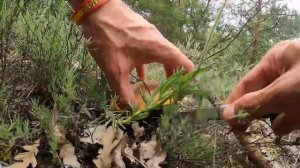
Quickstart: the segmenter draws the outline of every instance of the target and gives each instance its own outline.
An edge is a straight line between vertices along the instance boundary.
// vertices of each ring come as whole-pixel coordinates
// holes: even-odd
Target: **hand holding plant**
[[[105,73],[112,90],[119,94],[122,103],[127,103],[136,104],[133,88],[130,84],[130,72],[136,67],[141,78],[144,78],[143,65],[148,63],[157,62],[164,65],[167,76],[170,76],[183,67],[187,73],[194,69],[193,63],[158,31],[155,26],[151,24],[134,12],[120,0],[111,0],[98,10],[90,15],[83,23],[83,29],[85,37],[90,40],[90,52],[98,64]]]
[[[231,108],[227,108],[225,112],[225,118],[229,118],[242,109],[246,110],[250,115],[251,118],[260,118],[273,113],[279,114],[272,123],[272,127],[275,133],[279,135],[285,134],[300,128],[300,108],[299,104],[300,96],[300,52],[300,40],[295,40],[293,41],[287,41],[281,42],[274,46],[263,58],[258,65],[257,65],[243,78],[241,80],[227,99],[227,103],[231,104]],[[236,119],[229,121],[237,132],[243,132],[247,128],[249,123],[243,123],[245,124],[238,123]]]

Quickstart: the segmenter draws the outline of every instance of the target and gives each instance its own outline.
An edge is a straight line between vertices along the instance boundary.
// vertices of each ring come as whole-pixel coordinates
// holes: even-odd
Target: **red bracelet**
[[[109,1],[110,0],[85,0],[75,11],[75,12],[72,17],[74,21],[77,25],[81,25],[85,18],[105,4],[105,3]]]

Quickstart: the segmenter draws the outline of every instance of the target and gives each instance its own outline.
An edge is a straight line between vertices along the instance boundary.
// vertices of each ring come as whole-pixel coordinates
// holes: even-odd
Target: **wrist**
[[[81,3],[75,2],[72,0],[72,5],[75,9],[75,11],[72,17],[74,22],[78,25],[81,25],[84,20],[86,20],[88,16],[96,12],[101,8],[107,4],[110,0],[83,0]]]
[[[135,26],[132,24],[137,24],[140,26],[145,26],[145,21],[142,16],[139,15],[132,10],[121,0],[109,0],[109,2],[104,5],[101,9],[94,12],[89,16],[87,18],[85,22],[86,24],[92,23],[90,24],[96,23],[99,25],[114,26],[120,28],[131,27]]]

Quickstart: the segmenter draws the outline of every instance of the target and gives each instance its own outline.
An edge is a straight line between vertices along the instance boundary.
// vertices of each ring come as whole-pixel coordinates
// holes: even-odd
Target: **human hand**
[[[269,114],[278,113],[277,117],[273,120],[272,125],[275,134],[282,135],[300,128],[300,48],[300,40],[295,40],[293,41],[287,41],[281,42],[274,46],[251,71],[242,78],[228,98],[226,102],[230,104],[230,108],[225,109],[224,116],[225,119],[230,119],[237,112],[242,109],[246,110],[250,115],[250,118],[261,118]],[[250,123],[244,123],[242,124],[235,119],[231,119],[229,122],[235,131],[239,133],[244,132]]]
[[[99,10],[89,15],[83,23],[83,29],[85,37],[90,40],[90,53],[104,72],[108,80],[111,89],[120,95],[121,101],[123,103],[128,103],[137,104],[135,98],[133,89],[130,83],[130,74],[133,69],[136,68],[140,78],[144,78],[144,69],[143,65],[148,63],[157,62],[163,64],[167,75],[170,76],[174,73],[182,68],[187,72],[194,70],[194,64],[178,49],[170,42],[162,36],[162,35],[155,27],[133,11],[120,0],[111,0]]]

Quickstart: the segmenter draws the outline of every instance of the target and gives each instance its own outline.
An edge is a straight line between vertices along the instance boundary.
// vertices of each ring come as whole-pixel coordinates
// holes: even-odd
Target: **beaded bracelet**
[[[74,21],[77,25],[81,25],[85,18],[95,11],[97,10],[107,2],[110,0],[85,0],[75,11],[75,12],[72,17]]]

